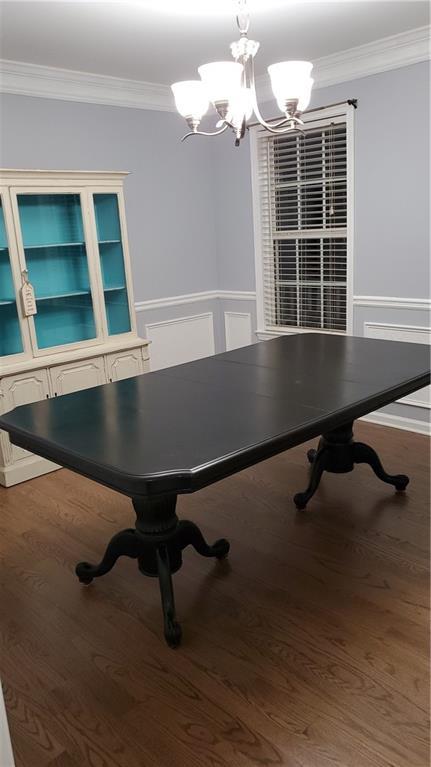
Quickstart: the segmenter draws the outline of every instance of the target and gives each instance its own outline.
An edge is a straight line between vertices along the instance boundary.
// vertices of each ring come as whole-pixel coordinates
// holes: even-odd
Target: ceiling
[[[0,3],[2,29],[1,58],[164,84],[178,80],[195,78],[197,66],[208,61],[230,58],[229,45],[238,36],[234,18],[234,0],[120,0],[108,2],[102,0],[65,2],[58,0],[45,1],[10,0]],[[256,8],[252,15],[249,36],[260,41],[261,47],[256,60],[257,74],[264,73],[268,64],[284,59],[314,59],[424,25],[429,23],[429,2],[412,0],[347,0],[336,2],[315,2],[288,0],[254,0]]]

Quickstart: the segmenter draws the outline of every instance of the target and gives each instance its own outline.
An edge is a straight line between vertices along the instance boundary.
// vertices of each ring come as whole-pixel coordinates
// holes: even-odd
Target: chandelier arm
[[[301,126],[303,124],[301,120],[295,116],[291,117],[285,117],[277,123],[271,125],[265,121],[261,114],[258,104],[255,86],[254,67],[252,58],[249,62],[249,78],[253,104],[253,109],[258,120],[261,125],[270,132],[277,135],[282,135],[293,129],[290,125],[283,128],[280,127],[288,123],[294,122]],[[299,126],[297,129],[300,130]]]
[[[194,135],[211,136],[216,136],[221,134],[226,131],[230,124],[226,122],[221,129],[213,132],[209,132],[201,131],[197,130],[188,132],[182,137],[181,142],[185,141],[189,137]]]

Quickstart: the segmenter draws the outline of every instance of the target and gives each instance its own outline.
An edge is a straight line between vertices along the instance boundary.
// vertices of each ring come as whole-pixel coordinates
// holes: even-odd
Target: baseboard
[[[5,707],[2,688],[0,683],[0,763],[1,767],[15,767],[10,736]]]
[[[362,420],[376,424],[409,431],[431,436],[431,424],[428,422],[418,420],[399,416],[392,414],[377,411],[366,416],[364,416],[359,420]]]
[[[9,487],[61,468],[62,467],[48,460],[35,455],[31,455],[27,458],[24,458],[11,465],[0,467],[0,486]],[[0,761],[0,767],[4,766]]]

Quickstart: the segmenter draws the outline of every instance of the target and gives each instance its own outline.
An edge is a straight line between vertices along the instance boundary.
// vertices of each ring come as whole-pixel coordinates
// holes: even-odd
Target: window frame
[[[341,105],[325,108],[315,112],[311,111],[302,115],[303,122],[316,128],[327,126],[335,117],[346,123],[347,167],[347,215],[346,302],[346,330],[342,331],[323,328],[306,328],[294,326],[281,327],[267,324],[265,317],[265,311],[263,257],[263,248],[261,218],[261,202],[259,177],[260,173],[258,153],[258,138],[267,132],[259,124],[250,128],[250,147],[253,215],[257,321],[256,335],[261,340],[282,335],[317,332],[339,335],[352,335],[353,327],[353,275],[354,251],[354,106],[347,103]]]

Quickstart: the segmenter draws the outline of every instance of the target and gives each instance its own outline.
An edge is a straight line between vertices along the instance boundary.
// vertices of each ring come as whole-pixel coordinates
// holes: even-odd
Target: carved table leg
[[[175,605],[172,578],[169,560],[169,555],[167,547],[162,545],[157,548],[157,558],[158,574],[164,621],[164,634],[166,641],[170,647],[174,648],[180,645],[182,635],[182,631],[180,626],[176,619]]]
[[[75,570],[80,582],[86,584],[90,584],[95,577],[99,577],[109,572],[113,567],[120,556],[137,557],[142,546],[137,537],[136,530],[128,529],[120,532],[113,536],[107,547],[102,560],[98,565],[92,565],[87,562],[78,563]]]
[[[179,521],[176,512],[176,495],[145,499],[133,499],[133,505],[137,516],[135,529],[124,530],[116,534],[109,543],[101,562],[96,566],[83,561],[76,566],[76,573],[81,583],[88,584],[96,577],[100,577],[111,570],[120,556],[127,556],[138,560],[139,569],[143,574],[158,578],[160,589],[164,623],[164,632],[167,643],[172,647],[177,647],[181,640],[181,628],[176,619],[172,575],[182,566],[182,549],[191,544],[198,553],[205,557],[224,558],[229,550],[229,542],[224,539],[219,539],[211,546],[207,544],[197,525],[189,521]]]
[[[311,473],[308,487],[305,491],[295,494],[294,499],[293,499],[296,506],[299,510],[303,510],[316,491],[320,482],[321,477],[326,467],[326,452],[324,448],[313,452],[316,454],[313,456]]]
[[[375,450],[364,443],[359,442],[353,444],[353,458],[355,463],[366,463],[371,467],[377,477],[385,483],[393,485],[397,491],[404,491],[409,482],[409,478],[405,475],[391,475],[387,474]]]
[[[408,477],[404,475],[390,475],[386,473],[375,450],[367,445],[353,440],[353,422],[322,435],[317,450],[313,449],[308,450],[307,457],[311,465],[311,474],[308,488],[303,493],[297,493],[294,497],[294,502],[298,509],[304,509],[318,487],[323,472],[343,473],[352,471],[355,463],[365,463],[369,464],[378,478],[385,482],[394,486],[398,492],[405,489],[409,481]]]
[[[230,545],[226,539],[218,539],[211,545],[207,544],[200,530],[196,524],[187,520],[179,521],[178,532],[179,541],[182,549],[191,544],[195,550],[201,555],[205,557],[214,557],[218,559],[222,559],[226,557],[229,551]]]

